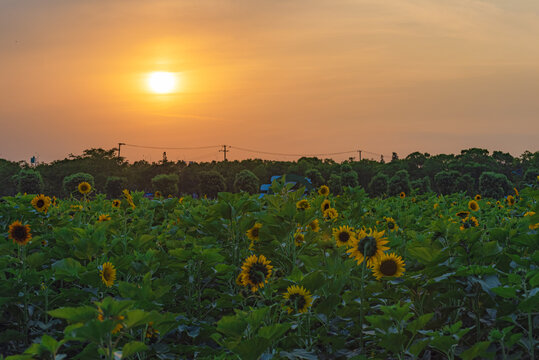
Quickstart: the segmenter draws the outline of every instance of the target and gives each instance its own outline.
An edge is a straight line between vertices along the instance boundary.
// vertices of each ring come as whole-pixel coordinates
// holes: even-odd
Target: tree
[[[310,169],[305,172],[305,176],[310,179],[313,186],[317,187],[317,188],[325,184],[325,181],[322,175],[318,169]]]
[[[487,171],[487,172],[482,173],[479,179],[479,190],[482,196],[494,198],[499,199],[510,193],[513,186],[509,182],[506,176],[502,174]]]
[[[473,177],[469,174],[463,174],[463,175],[457,178],[455,185],[455,191],[460,192],[464,192],[468,195],[471,196],[475,194],[476,192],[475,181]]]
[[[17,185],[17,191],[20,193],[39,194],[43,192],[44,184],[41,174],[37,171],[32,169],[21,169],[19,173],[15,177],[15,181]]]
[[[410,189],[415,191],[419,194],[423,194],[427,193],[431,191],[431,185],[430,178],[427,176],[424,177],[410,182]]]
[[[164,196],[171,195],[176,196],[178,193],[178,188],[179,176],[176,174],[161,174],[152,178],[152,187],[154,191],[160,191]]]
[[[259,192],[259,187],[260,182],[257,176],[252,172],[248,170],[242,170],[236,174],[235,179],[233,186],[235,191],[238,192],[244,191],[250,194],[254,194]]]
[[[389,180],[388,187],[388,193],[391,195],[397,195],[403,192],[409,195],[410,191],[410,181],[408,172],[405,170],[401,170],[396,172],[394,176]]]
[[[341,166],[341,186],[353,187],[357,187],[359,183],[358,180],[358,175],[352,168],[349,164],[345,164]]]
[[[123,177],[111,176],[107,178],[107,180],[105,184],[105,192],[109,198],[117,198],[121,196],[122,194],[123,189],[125,189],[127,184],[127,178]]]
[[[440,171],[435,175],[434,180],[436,188],[440,193],[446,195],[455,192],[455,185],[457,180],[460,176],[460,173],[457,171]]]
[[[65,177],[63,180],[63,186],[64,194],[68,196],[73,195],[78,195],[78,185],[83,182],[89,183],[93,190],[94,186],[94,178],[91,174],[80,172]]]
[[[336,174],[331,174],[327,185],[328,185],[332,192],[336,195],[338,195],[342,193],[342,187],[341,176],[340,176]]]
[[[214,170],[209,171],[204,171],[200,172],[199,176],[200,180],[199,187],[199,193],[202,195],[207,195],[208,197],[215,198],[219,192],[222,192],[226,190],[226,186],[224,177],[218,172]]]
[[[371,180],[369,184],[369,190],[370,194],[376,196],[380,196],[387,193],[388,189],[388,186],[389,178],[386,174],[382,173],[378,173],[378,174],[374,176]]]

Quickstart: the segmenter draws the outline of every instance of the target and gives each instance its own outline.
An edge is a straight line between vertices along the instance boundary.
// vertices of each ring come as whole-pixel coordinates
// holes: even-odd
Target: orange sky
[[[41,161],[51,161],[93,147],[113,148],[118,142],[167,147],[190,147],[225,144],[233,145],[229,159],[253,157],[250,153],[234,150],[234,146],[280,153],[325,153],[360,149],[390,155],[393,150],[403,157],[411,152],[452,153],[474,146],[520,154],[525,150],[539,151],[539,1],[389,0],[351,1],[323,0],[215,0],[119,0],[113,1],[23,0],[0,1],[0,158],[24,161],[37,154]],[[181,89],[172,95],[151,94],[143,81],[150,71],[168,71],[180,74]],[[220,152],[207,150],[168,151],[169,160],[221,160]],[[129,159],[159,160],[162,151],[127,148],[121,152]],[[287,157],[258,156],[265,158],[292,159]]]

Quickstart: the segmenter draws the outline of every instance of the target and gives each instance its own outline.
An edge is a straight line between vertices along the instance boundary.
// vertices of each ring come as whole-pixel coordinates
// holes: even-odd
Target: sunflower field
[[[260,198],[256,195],[220,193],[216,199],[170,198],[159,196],[149,199],[126,190],[115,200],[96,193],[89,182],[80,182],[77,194],[61,200],[42,194],[5,197],[0,200],[0,306],[0,359],[534,359],[538,357],[539,297],[539,188],[534,183],[502,199],[466,195],[406,194],[385,198],[370,198],[361,188],[348,188],[337,197],[325,185],[307,195],[278,181],[272,185],[274,194]]]

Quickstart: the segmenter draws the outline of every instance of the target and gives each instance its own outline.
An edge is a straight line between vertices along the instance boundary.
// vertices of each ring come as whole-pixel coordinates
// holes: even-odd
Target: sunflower
[[[83,210],[83,206],[81,205],[72,205],[70,206],[71,210],[76,211],[81,211]]]
[[[111,287],[116,279],[116,270],[113,264],[109,262],[105,262],[101,267],[100,274],[102,281],[107,287]]]
[[[513,206],[515,203],[515,199],[512,195],[508,195],[506,200],[508,205],[511,206]]]
[[[533,211],[529,211],[527,212],[523,215],[524,217],[531,216],[535,215],[535,212]]]
[[[395,231],[397,231],[399,227],[396,225],[395,220],[391,217],[384,217],[385,220],[387,225],[388,230],[392,232]]]
[[[259,231],[262,226],[262,224],[260,223],[255,223],[252,228],[251,228],[246,232],[247,238],[253,241],[258,241],[259,239]]]
[[[9,232],[9,238],[13,240],[13,242],[19,245],[25,245],[31,240],[32,236],[30,230],[30,225],[24,225],[18,220],[12,223],[9,227],[8,234]]]
[[[78,184],[78,191],[82,194],[88,194],[91,190],[92,189],[91,185],[87,182],[82,182]]]
[[[402,199],[406,197],[406,196],[405,192],[401,192],[399,195],[400,198]]]
[[[333,220],[337,218],[338,216],[339,215],[337,210],[333,208],[329,208],[323,212],[323,216],[328,220]]]
[[[111,320],[118,321],[118,322],[115,326],[111,331],[112,334],[115,334],[119,332],[123,328],[123,324],[121,323],[125,318],[125,317],[121,315],[117,315],[119,316],[110,317]],[[98,314],[97,319],[101,322],[105,320],[105,317],[102,309],[98,307]]]
[[[376,259],[383,255],[384,251],[390,248],[384,245],[388,243],[385,237],[383,237],[385,231],[379,232],[375,230],[369,229],[369,231],[361,230],[356,238],[352,242],[350,248],[347,252],[351,258],[354,258],[359,265],[366,259],[368,267],[372,267]]]
[[[121,200],[116,199],[112,201],[112,207],[116,208],[120,208],[121,204]]]
[[[530,224],[529,227],[530,230],[535,230],[539,228],[539,223],[534,223],[536,224]]]
[[[349,246],[355,237],[354,229],[348,226],[341,226],[338,228],[334,228],[332,232],[338,247],[345,246]]]
[[[294,234],[294,242],[297,247],[301,246],[305,240],[304,234],[299,231]]]
[[[163,196],[162,195],[160,191],[155,191],[154,196],[155,198],[159,198]]]
[[[150,339],[158,336],[159,335],[159,331],[153,327],[154,322],[152,321],[151,320],[148,324],[148,326],[146,331],[145,338]]]
[[[413,203],[416,203],[416,198],[414,197],[412,197],[411,200]]]
[[[402,259],[402,257],[392,253],[388,254],[383,254],[374,262],[374,266],[372,268],[373,275],[379,280],[383,277],[398,277],[402,276],[405,271],[405,264]]]
[[[37,196],[36,196],[32,199],[31,204],[37,211],[47,213],[48,209],[50,206],[51,202],[51,198],[42,194]]]
[[[296,208],[302,210],[306,210],[310,208],[310,205],[308,201],[309,200],[303,199],[296,203]]]
[[[462,220],[462,223],[460,227],[460,230],[464,230],[473,227],[477,227],[479,226],[479,222],[478,221],[475,217],[471,216],[472,217],[468,217]]]
[[[111,219],[110,215],[108,214],[102,214],[101,216],[100,214],[98,221],[101,222],[110,221]]]
[[[320,230],[319,221],[320,220],[316,219],[309,223],[308,227],[311,231],[316,232],[318,232]]]
[[[318,194],[324,196],[328,196],[330,192],[329,186],[323,185],[319,188],[318,193]]]
[[[331,204],[329,200],[327,199],[325,199],[321,204],[321,211],[324,212],[329,209],[331,208]]]
[[[515,197],[519,197],[519,193],[517,189],[515,188],[517,187],[513,188],[513,189],[515,193]]]
[[[468,217],[470,213],[469,211],[460,211],[456,213],[456,216],[461,217],[459,218],[464,219]]]
[[[244,261],[242,266],[241,281],[244,286],[250,286],[252,292],[256,292],[259,288],[263,288],[265,284],[269,279],[272,273],[272,266],[265,256],[261,255],[258,258],[256,255],[252,255]]]
[[[472,211],[474,211],[474,212],[479,210],[480,208],[478,204],[475,200],[470,200],[468,204],[468,208]]]
[[[137,208],[136,207],[133,201],[133,198],[129,191],[130,190],[124,189],[123,192],[125,198],[128,203],[132,208],[133,209]]]
[[[474,198],[474,200],[478,201],[482,199],[480,198],[482,198],[480,194],[476,194]]]
[[[287,288],[287,292],[282,295],[286,301],[285,302],[287,312],[290,314],[295,311],[299,313],[306,313],[312,305],[312,297],[311,293],[302,286],[292,285]]]
[[[439,206],[438,202],[437,204],[436,202],[433,206],[434,209],[437,209]]]

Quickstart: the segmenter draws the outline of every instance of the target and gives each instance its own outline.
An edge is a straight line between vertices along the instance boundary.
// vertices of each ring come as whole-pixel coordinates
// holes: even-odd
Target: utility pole
[[[359,157],[359,161],[363,160],[362,159],[362,150],[358,150]]]
[[[127,145],[124,143],[120,143],[122,142],[118,143],[118,158],[120,158],[121,146],[123,145]]]
[[[380,163],[385,163],[384,158],[384,157],[382,154],[381,157]]]
[[[219,150],[219,152],[223,152],[224,154],[224,161],[227,161],[226,154],[231,150],[227,150],[227,145],[223,145],[222,144],[223,148],[222,150]]]

